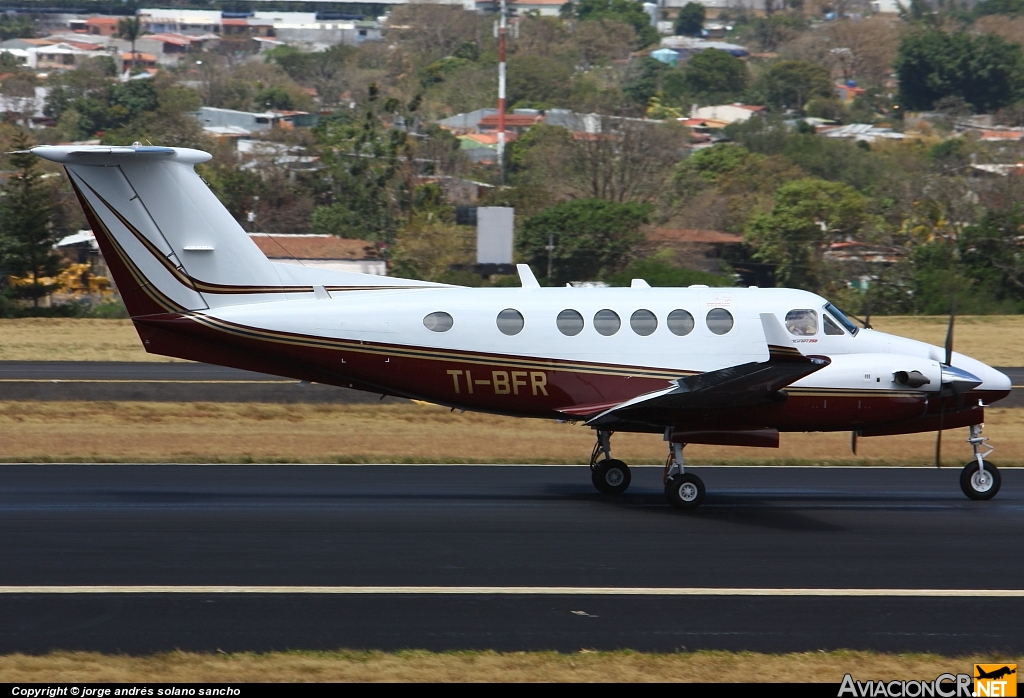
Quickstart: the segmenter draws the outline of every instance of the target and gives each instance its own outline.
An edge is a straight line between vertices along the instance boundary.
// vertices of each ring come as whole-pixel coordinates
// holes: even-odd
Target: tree
[[[709,49],[698,53],[687,61],[683,70],[682,83],[685,91],[697,98],[703,98],[715,103],[731,101],[746,89],[748,79],[746,63],[723,50]]]
[[[778,109],[789,109],[802,110],[806,102],[815,96],[826,97],[832,96],[833,90],[828,70],[820,65],[798,60],[786,60],[773,64],[764,77],[764,84],[768,103]]]
[[[117,29],[117,36],[130,42],[131,52],[130,67],[135,68],[136,52],[135,47],[136,41],[143,33],[140,19],[137,15],[130,17],[125,17],[118,20]]]
[[[555,205],[529,218],[517,237],[517,246],[520,253],[534,269],[547,269],[549,237],[553,236],[552,275],[547,280],[548,285],[557,286],[570,281],[591,280],[615,272],[626,263],[630,252],[642,239],[641,226],[648,222],[652,206],[636,203],[618,203],[597,199],[579,199]]]
[[[1024,59],[1020,45],[1010,43],[992,34],[973,37],[964,32],[948,33],[935,30],[913,32],[905,36],[899,44],[895,66],[900,80],[899,101],[905,109],[931,110],[940,99],[959,96],[979,112],[990,111],[1007,105],[1020,98]]]
[[[753,247],[755,259],[774,265],[777,285],[815,291],[823,290],[828,281],[824,268],[823,257],[826,243],[851,237],[858,233],[866,217],[864,197],[847,185],[813,178],[805,178],[782,185],[776,192],[775,203],[770,212],[755,215],[747,225],[746,240]]]
[[[706,14],[704,5],[694,2],[688,2],[680,11],[677,17],[675,28],[675,34],[697,37],[701,35]]]
[[[651,25],[651,18],[643,9],[642,3],[631,0],[581,0],[573,4],[576,15],[580,20],[591,20],[610,19],[624,22],[632,26],[638,35],[637,48],[642,48],[659,41],[658,31]]]
[[[39,159],[34,155],[24,152],[14,152],[9,159],[16,173],[6,181],[0,196],[0,268],[6,274],[31,278],[31,285],[20,291],[20,295],[31,298],[37,308],[40,298],[53,290],[53,286],[44,285],[40,279],[56,275],[62,267],[61,258],[52,250],[59,237],[51,222],[54,213],[53,194],[41,178]],[[11,145],[19,151],[24,151],[32,145],[24,132],[18,132]]]

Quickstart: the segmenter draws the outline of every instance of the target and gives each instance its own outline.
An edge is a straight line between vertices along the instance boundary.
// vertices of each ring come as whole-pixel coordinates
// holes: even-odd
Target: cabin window
[[[707,313],[706,318],[706,325],[711,332],[717,335],[723,335],[728,333],[734,327],[734,321],[733,317],[729,311],[723,308],[714,308]]]
[[[498,315],[496,321],[498,329],[504,334],[510,336],[515,335],[522,331],[525,323],[523,315],[518,311],[512,308],[508,308],[501,311]]]
[[[667,321],[667,327],[674,335],[681,336],[688,335],[693,329],[695,325],[694,318],[687,310],[677,309],[668,314]]]
[[[556,326],[562,334],[569,336],[574,336],[580,333],[584,327],[584,320],[581,314],[575,310],[567,309],[560,312],[556,319]]]
[[[830,335],[841,336],[844,334],[841,328],[827,315],[823,315],[823,323],[825,335]]]
[[[613,311],[609,309],[598,310],[594,317],[593,324],[598,333],[604,336],[611,336],[618,332],[621,326],[621,322],[619,316]]]
[[[630,319],[630,326],[635,333],[642,336],[649,336],[657,329],[658,323],[656,316],[650,311],[645,309],[641,309],[634,312]]]
[[[444,311],[439,311],[431,313],[424,317],[423,322],[424,326],[428,329],[435,332],[445,332],[451,329],[454,323],[452,316]]]
[[[785,320],[785,324],[790,333],[797,336],[812,336],[817,334],[818,324],[816,311],[809,309],[792,309],[786,315]]]

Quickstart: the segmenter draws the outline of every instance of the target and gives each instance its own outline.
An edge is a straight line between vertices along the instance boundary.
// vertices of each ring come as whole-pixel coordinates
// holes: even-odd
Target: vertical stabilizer
[[[187,149],[137,146],[128,148],[112,147],[41,146],[31,149],[37,155],[63,164],[91,223],[119,289],[133,316],[158,312],[197,310],[220,306],[283,299],[293,294],[312,293],[312,287],[283,286],[275,267],[256,246],[192,168],[211,157],[205,152]]]

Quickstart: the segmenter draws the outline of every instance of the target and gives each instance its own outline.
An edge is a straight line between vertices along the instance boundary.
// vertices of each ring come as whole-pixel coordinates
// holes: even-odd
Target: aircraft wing
[[[671,415],[675,412],[697,409],[721,408],[777,401],[784,398],[778,391],[794,382],[829,365],[829,358],[804,355],[792,347],[787,334],[774,314],[761,313],[761,320],[769,350],[768,361],[748,363],[676,379],[673,385],[663,390],[648,393],[607,408],[586,422],[590,426],[609,426],[623,422],[639,422],[650,424],[672,423]],[[582,412],[582,408],[574,408],[574,413],[581,417],[598,411]]]

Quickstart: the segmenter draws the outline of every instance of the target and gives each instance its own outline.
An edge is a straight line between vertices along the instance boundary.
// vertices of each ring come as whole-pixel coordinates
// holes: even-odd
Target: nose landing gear
[[[967,497],[973,500],[987,500],[993,498],[999,490],[1001,483],[1001,477],[997,468],[984,459],[994,451],[987,443],[987,438],[981,435],[982,425],[971,425],[970,430],[970,435],[968,439],[974,453],[974,459],[965,466],[960,477],[961,489]]]
[[[626,491],[630,485],[631,475],[629,468],[622,460],[611,459],[610,440],[612,432],[608,431],[597,430],[597,441],[593,450],[590,465],[592,473],[592,482],[597,490],[605,494],[620,494]],[[603,454],[604,458],[599,460]]]

